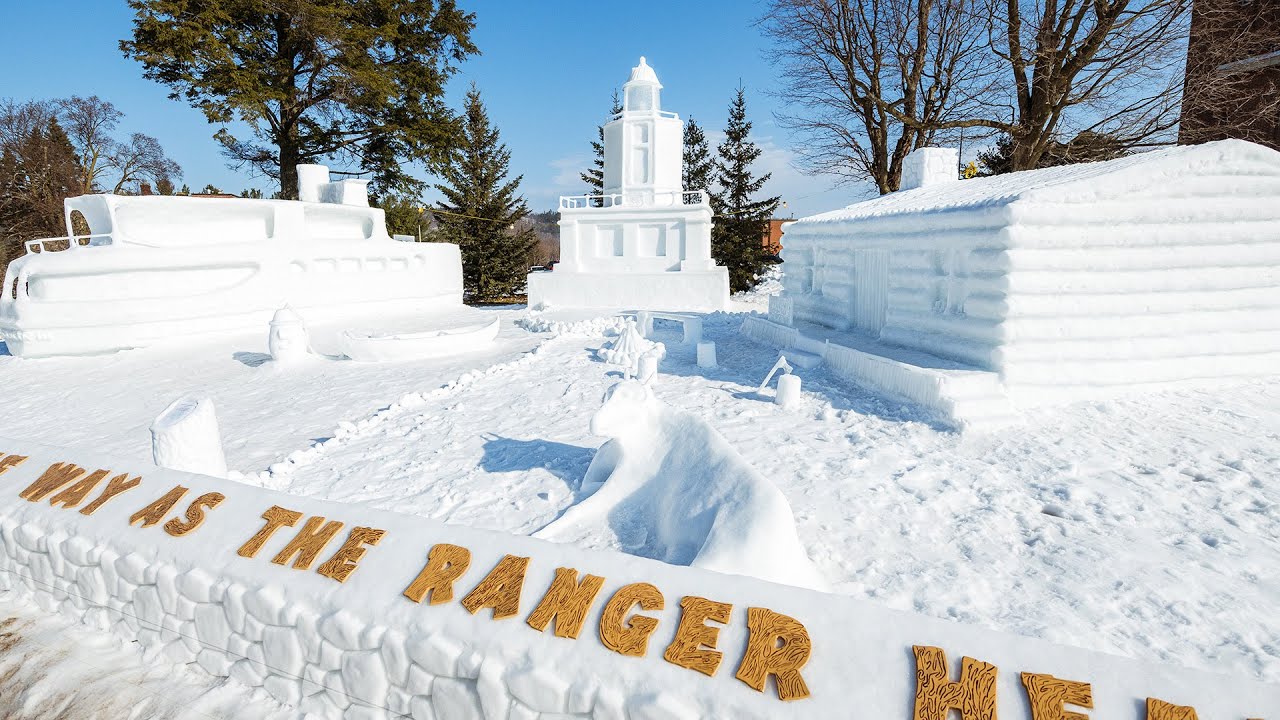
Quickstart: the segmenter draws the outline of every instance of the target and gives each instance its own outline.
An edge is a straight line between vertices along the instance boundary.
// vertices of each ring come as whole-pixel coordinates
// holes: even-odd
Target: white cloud
[[[526,183],[522,188],[531,209],[535,212],[557,207],[559,196],[586,193],[586,187],[579,175],[592,163],[592,156],[587,153],[575,153],[550,161],[546,166],[550,170],[538,174],[538,179],[548,178],[547,182],[539,183],[529,182],[530,177],[526,175]]]
[[[556,172],[552,179],[552,188],[566,191],[583,186],[580,174],[591,165],[593,158],[587,153],[577,153],[554,160],[548,164]]]

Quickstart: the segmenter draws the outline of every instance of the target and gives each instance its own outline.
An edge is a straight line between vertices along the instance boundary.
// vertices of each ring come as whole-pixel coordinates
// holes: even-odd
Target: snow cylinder
[[[777,391],[774,402],[781,407],[785,409],[789,409],[795,406],[800,400],[801,381],[798,376],[790,374],[786,374],[778,377]]]
[[[712,340],[707,342],[697,342],[697,365],[701,368],[713,368],[717,367],[716,347]]]
[[[227,467],[212,399],[185,396],[171,403],[152,423],[151,428],[153,462],[159,467],[225,478],[227,474]]]
[[[659,356],[656,353],[650,352],[639,357],[638,361],[637,378],[640,382],[648,384],[655,380],[658,373]]]

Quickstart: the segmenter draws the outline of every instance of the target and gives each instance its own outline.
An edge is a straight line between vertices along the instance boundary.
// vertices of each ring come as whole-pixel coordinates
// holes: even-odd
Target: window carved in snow
[[[936,314],[964,316],[965,312],[965,303],[968,293],[968,252],[954,249],[938,250],[933,253],[933,309]]]
[[[631,111],[639,111],[644,112],[652,110],[656,105],[655,99],[656,89],[647,86],[628,87],[625,100],[626,110]]]
[[[630,144],[629,181],[634,184],[647,184],[649,180],[649,139],[650,129],[647,124],[629,126]]]

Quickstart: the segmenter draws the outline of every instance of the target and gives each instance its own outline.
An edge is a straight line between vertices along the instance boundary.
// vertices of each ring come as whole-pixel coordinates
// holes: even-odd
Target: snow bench
[[[641,333],[646,339],[653,333],[653,319],[660,319],[678,322],[683,326],[683,344],[696,344],[702,340],[703,321],[701,317],[694,314],[646,311],[640,311],[636,313]]]

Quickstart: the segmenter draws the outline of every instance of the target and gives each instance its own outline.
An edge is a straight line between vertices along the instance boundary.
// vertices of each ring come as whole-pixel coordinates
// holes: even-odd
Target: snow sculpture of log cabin
[[[339,315],[356,317],[389,309],[462,304],[461,256],[455,244],[396,242],[386,232],[384,211],[369,206],[364,179],[331,182],[325,166],[303,165],[299,167],[300,201],[94,194],[65,200],[68,237],[27,242],[27,254],[9,264],[0,298],[0,334],[12,355],[35,356],[100,353],[211,333],[265,327],[277,308],[289,304],[312,322]],[[74,214],[81,214],[91,230],[87,236],[74,234]],[[59,252],[51,246],[70,245]]]
[[[784,292],[771,299],[769,320],[748,319],[743,333],[808,353],[858,383],[919,403],[956,424],[1008,415],[1010,410],[1169,384],[1274,374],[1280,366],[1280,152],[1247,142],[1228,140],[1142,153],[1112,160],[959,181],[954,151],[928,148],[909,155],[901,191],[789,223],[784,235]]]

